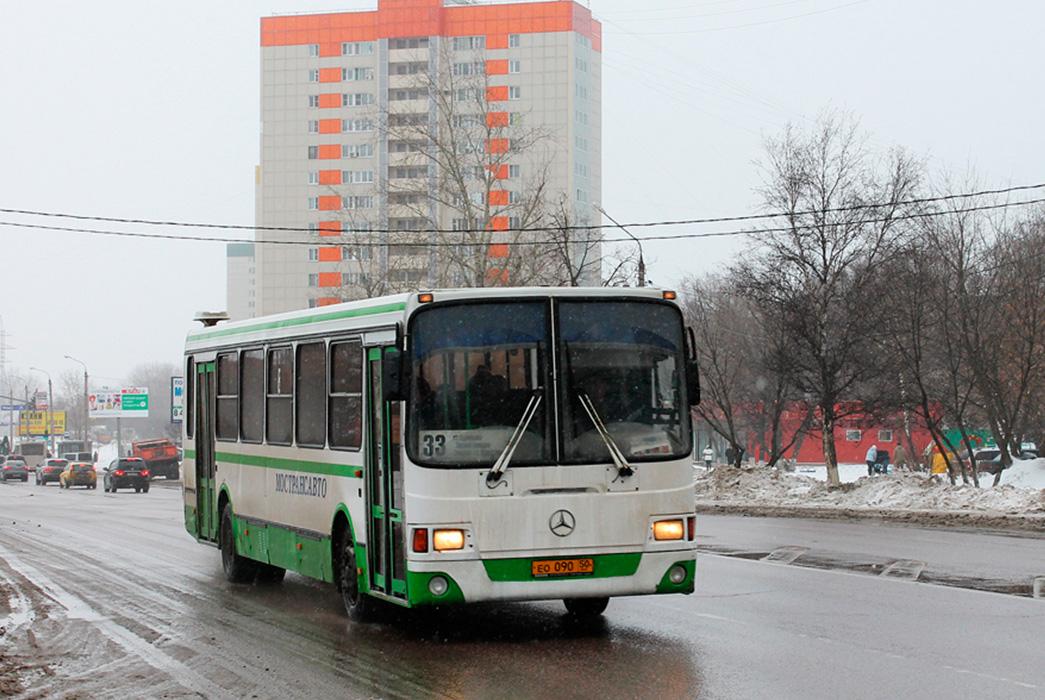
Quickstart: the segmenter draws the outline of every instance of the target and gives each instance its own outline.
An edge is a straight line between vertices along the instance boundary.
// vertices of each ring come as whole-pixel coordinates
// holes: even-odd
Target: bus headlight
[[[434,551],[450,551],[463,549],[465,539],[463,530],[457,529],[435,529],[432,534],[432,540]]]
[[[668,520],[658,521],[653,524],[653,533],[654,539],[658,541],[671,540],[680,540],[684,538],[685,529],[683,521],[680,519],[675,520]]]

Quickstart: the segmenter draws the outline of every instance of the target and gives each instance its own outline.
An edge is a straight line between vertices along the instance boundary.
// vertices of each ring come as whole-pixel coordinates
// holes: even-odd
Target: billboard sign
[[[18,429],[18,434],[22,436],[64,435],[66,428],[66,416],[65,411],[22,411],[19,416]],[[49,430],[49,421],[53,421],[53,430]]]
[[[105,390],[88,393],[88,414],[90,419],[115,417],[120,418],[141,418],[148,417],[149,401],[148,387],[126,387],[119,390]]]
[[[184,377],[176,377],[171,377],[171,392],[170,396],[171,414],[171,423],[179,423],[183,421],[184,413]]]

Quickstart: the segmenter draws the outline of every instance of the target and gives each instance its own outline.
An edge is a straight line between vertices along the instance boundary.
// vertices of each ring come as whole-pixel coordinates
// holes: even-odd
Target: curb
[[[960,526],[1036,532],[1045,534],[1045,515],[1015,515],[992,512],[962,511],[939,511],[801,506],[772,506],[760,504],[696,502],[696,512],[707,514],[732,514],[765,517],[792,517],[843,520],[863,519],[941,527]]]

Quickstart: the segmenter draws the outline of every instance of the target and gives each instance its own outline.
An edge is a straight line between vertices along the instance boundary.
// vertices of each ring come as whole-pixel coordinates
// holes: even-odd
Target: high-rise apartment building
[[[509,245],[541,235],[532,230],[560,224],[571,271],[581,283],[599,283],[601,253],[569,228],[597,222],[601,192],[601,26],[586,8],[572,1],[457,4],[442,0],[378,0],[376,11],[266,17],[261,20],[261,165],[258,179],[257,240],[298,241],[300,245],[257,245],[254,250],[256,314],[262,315],[403,289],[476,283],[535,284],[549,265],[544,245]]]

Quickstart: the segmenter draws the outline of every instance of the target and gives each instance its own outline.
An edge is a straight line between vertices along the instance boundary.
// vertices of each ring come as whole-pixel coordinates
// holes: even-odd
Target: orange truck
[[[132,442],[132,457],[139,457],[145,461],[152,476],[164,476],[171,481],[179,478],[179,463],[177,446],[169,439],[161,438],[157,439],[141,440]]]

